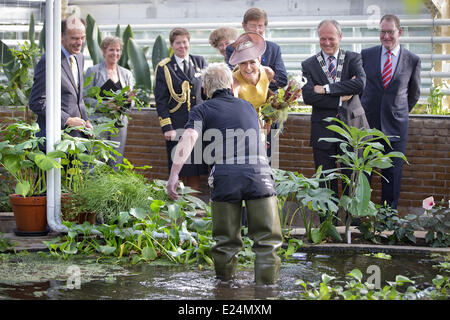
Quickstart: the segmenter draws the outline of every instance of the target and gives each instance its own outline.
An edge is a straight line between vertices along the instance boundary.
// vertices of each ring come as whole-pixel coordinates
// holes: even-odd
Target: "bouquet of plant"
[[[127,112],[131,107],[133,103],[140,110],[145,103],[138,98],[136,90],[130,90],[129,85],[121,89],[116,87],[114,83],[109,79],[102,87],[94,86],[89,89],[86,98],[93,98],[97,105],[96,109],[104,114],[107,119],[100,122],[111,121],[109,119],[114,119],[116,127],[124,127],[122,122],[123,116],[128,116]],[[92,81],[92,77],[88,77],[85,82],[85,87]]]
[[[282,128],[285,121],[287,120],[290,107],[298,105],[297,99],[301,96],[302,88],[306,83],[306,79],[300,75],[290,77],[288,85],[285,89],[280,89],[275,93],[268,98],[265,104],[261,106],[260,111],[263,120],[270,124],[274,123],[274,122],[279,124],[279,128],[276,134],[278,134]]]

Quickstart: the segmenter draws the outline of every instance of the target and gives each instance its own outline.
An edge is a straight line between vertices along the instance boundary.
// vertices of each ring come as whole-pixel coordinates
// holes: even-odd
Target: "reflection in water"
[[[253,281],[253,268],[239,268],[234,280],[227,282],[222,282],[215,279],[214,269],[208,268],[200,270],[193,267],[177,266],[157,266],[150,264],[142,264],[129,268],[129,275],[109,276],[105,274],[105,279],[83,282],[80,289],[67,289],[65,281],[49,281],[37,283],[25,283],[14,285],[0,284],[0,299],[141,299],[164,300],[182,300],[186,299],[203,300],[279,299],[298,299],[299,288],[295,283],[298,278],[309,282],[318,281],[323,273],[342,278],[346,274],[356,268],[360,269],[364,276],[363,281],[367,280],[368,274],[367,268],[372,265],[378,266],[381,271],[381,284],[385,285],[385,281],[393,281],[396,275],[400,274],[406,276],[419,283],[430,282],[438,271],[432,268],[433,262],[425,255],[393,255],[391,260],[379,259],[358,254],[331,254],[295,253],[295,259],[291,263],[283,264],[278,283],[271,286],[256,286]]]

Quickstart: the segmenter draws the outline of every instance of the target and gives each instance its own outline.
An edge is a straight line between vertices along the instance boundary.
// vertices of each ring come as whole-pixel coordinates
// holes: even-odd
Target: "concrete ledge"
[[[19,251],[23,251],[25,250],[30,252],[37,251],[46,251],[48,250],[47,246],[42,241],[48,241],[60,236],[60,233],[50,232],[45,236],[27,237],[22,236],[18,236],[14,233],[4,233],[2,237],[10,239],[13,246],[8,252]]]
[[[12,232],[13,229],[16,228],[16,224],[14,219],[14,215],[13,212],[0,212],[0,232],[4,233],[8,233]]]
[[[403,246],[393,245],[359,244],[329,243],[324,244],[306,244],[302,247],[297,250],[297,252],[315,252],[350,253],[376,253],[380,252],[385,253],[445,253],[450,254],[450,248],[423,247],[419,246]]]
[[[391,253],[434,253],[446,253],[450,254],[450,248],[436,247],[413,246],[407,245],[388,245],[366,244],[329,243],[319,244],[311,244],[307,243],[297,251],[302,252],[332,252],[334,253],[339,252],[372,253],[376,252]],[[306,231],[304,228],[295,228],[290,234],[294,236],[301,236],[305,235]],[[415,231],[414,234],[417,239],[425,239],[426,231]],[[339,233],[343,235],[343,239],[345,240],[345,226],[338,226],[336,228]],[[359,230],[353,226],[349,228],[352,235],[360,234]],[[382,234],[388,235],[393,232],[383,232]]]

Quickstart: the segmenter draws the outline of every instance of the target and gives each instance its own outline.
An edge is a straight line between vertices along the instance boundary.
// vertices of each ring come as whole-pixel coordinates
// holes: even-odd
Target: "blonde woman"
[[[119,65],[118,65],[122,52],[123,44],[121,38],[110,36],[102,40],[101,47],[104,57],[104,61],[87,69],[85,74],[85,78],[93,75],[93,80],[84,90],[84,97],[92,86],[102,87],[109,79],[112,83],[111,87],[115,92],[129,86],[132,90],[135,82],[131,71]],[[121,143],[116,150],[122,155],[116,157],[115,163],[122,163],[127,136],[128,117],[122,114],[116,123],[116,127],[118,128],[118,134],[108,134],[107,139]],[[90,104],[94,107],[99,107],[96,100],[92,98],[85,98],[85,102]],[[100,111],[96,111],[92,119],[97,119],[106,115]],[[114,109],[115,105],[107,104],[109,108]]]

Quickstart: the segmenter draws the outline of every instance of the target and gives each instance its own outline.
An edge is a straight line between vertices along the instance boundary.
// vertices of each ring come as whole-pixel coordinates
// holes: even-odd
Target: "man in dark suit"
[[[190,39],[190,35],[187,29],[181,28],[174,28],[170,33],[169,38],[171,46],[174,52],[173,57],[162,60],[158,65],[155,72],[155,87],[154,91],[156,106],[161,128],[163,132],[166,145],[168,160],[168,168],[169,172],[172,165],[172,152],[177,144],[175,140],[177,135],[176,130],[183,129],[188,120],[190,111],[193,106],[203,102],[202,95],[202,85],[201,70],[206,67],[206,62],[203,56],[189,55]],[[208,170],[206,165],[201,158],[202,152],[199,156],[194,157],[195,152],[202,151],[201,146],[201,141],[199,141],[191,157],[181,171],[180,175],[191,188],[198,190],[200,185],[200,176],[207,174]]]
[[[417,102],[420,96],[420,81],[421,62],[419,57],[409,51],[399,44],[399,38],[402,33],[399,18],[393,15],[386,15],[381,18],[380,25],[380,37],[381,45],[361,50],[363,66],[367,76],[367,84],[361,96],[361,102],[365,110],[370,127],[379,129],[388,136],[394,136],[389,138],[392,148],[385,144],[385,152],[396,151],[404,153],[408,134],[409,114]],[[382,189],[381,204],[387,203],[391,208],[397,208],[400,192],[403,160],[399,158],[393,158],[393,167],[382,170],[382,174],[388,181],[382,179]]]
[[[82,52],[86,37],[85,24],[84,20],[72,16],[61,22],[61,30],[62,34],[61,39],[61,68],[61,130],[71,127],[82,126],[86,128],[93,128],[88,118],[83,100],[83,74],[84,60]],[[29,107],[38,116],[37,120],[40,130],[37,135],[46,137],[46,55],[44,54],[36,66],[34,77],[34,81],[29,100]],[[69,134],[75,137],[85,137],[79,130],[72,130]]]
[[[266,40],[266,49],[261,58],[261,65],[270,67],[275,73],[275,75],[269,87],[274,92],[287,85],[287,79],[288,81],[287,72],[283,60],[282,60],[280,47],[276,43]],[[264,33],[268,23],[267,15],[265,11],[259,8],[250,8],[245,12],[243,19],[242,26],[245,32],[254,32],[259,34],[264,37]],[[229,62],[230,57],[234,50],[232,46],[228,45],[226,49],[226,61],[233,70],[234,67]]]
[[[319,138],[330,137],[338,137],[338,135],[325,127],[331,124],[322,120],[328,117],[338,117],[341,108],[345,108],[353,97],[361,93],[365,85],[366,76],[362,67],[362,62],[360,54],[338,48],[342,38],[342,33],[339,23],[334,20],[325,20],[320,22],[317,29],[320,42],[321,51],[303,62],[302,67],[303,76],[307,77],[307,83],[302,89],[303,98],[305,103],[312,106],[310,145],[313,149],[314,162],[316,170],[321,164],[324,170],[336,168],[336,160],[331,156],[342,153],[338,143],[331,143],[323,141],[319,142]],[[361,106],[354,111],[354,117],[364,117],[364,111]],[[337,181],[333,180],[330,187],[338,196],[338,186]]]

